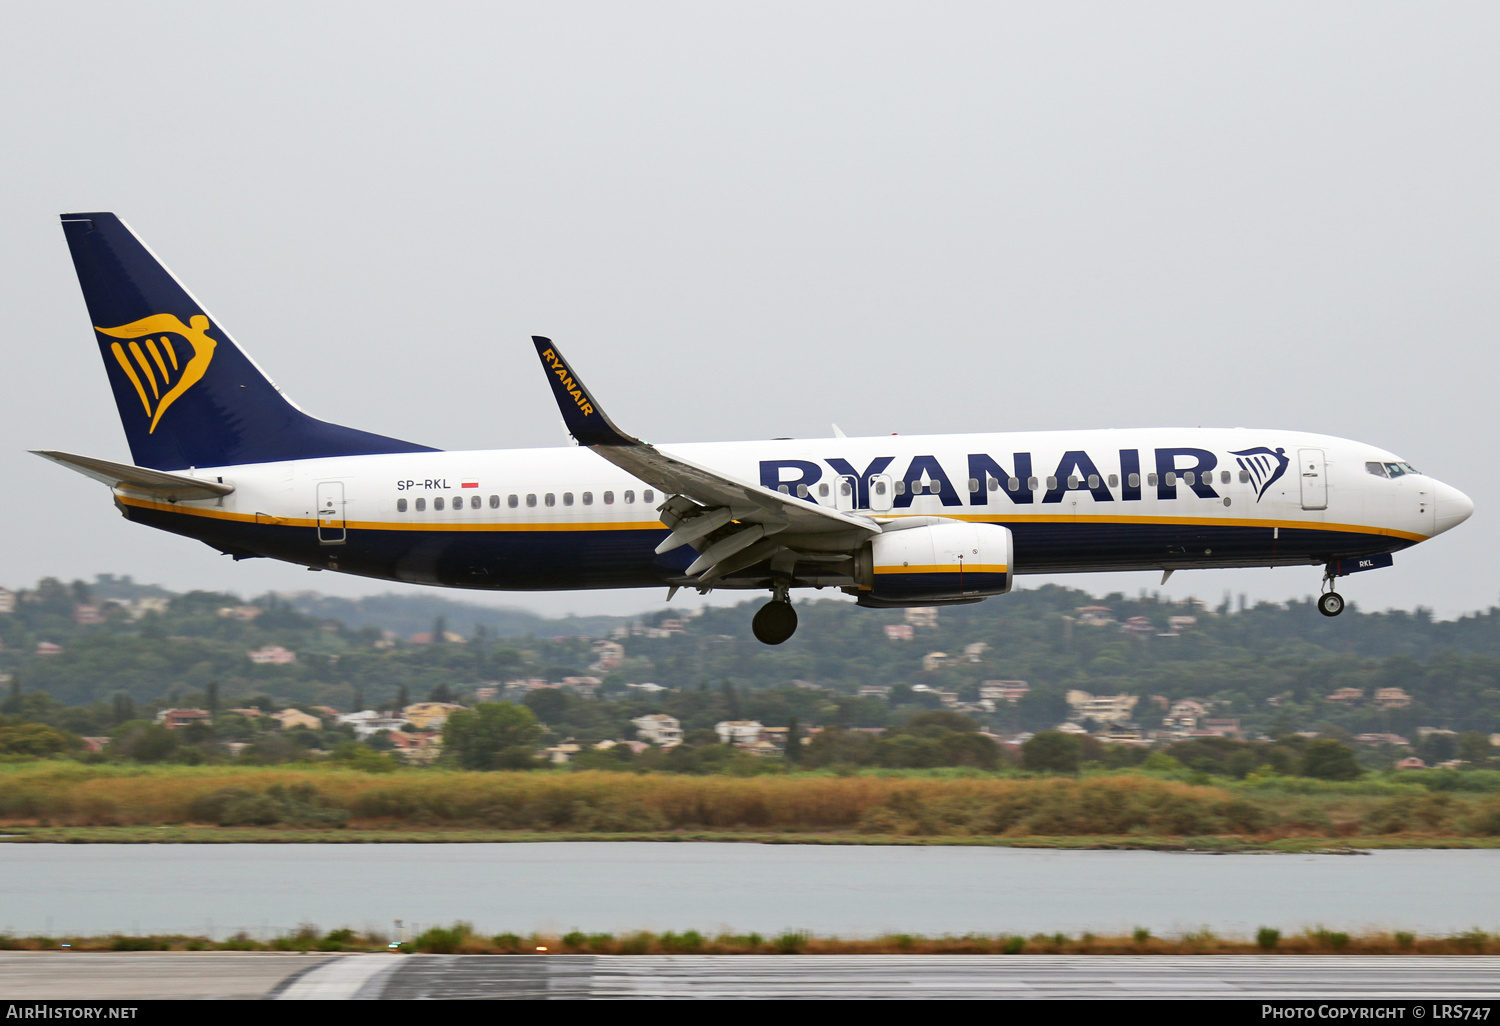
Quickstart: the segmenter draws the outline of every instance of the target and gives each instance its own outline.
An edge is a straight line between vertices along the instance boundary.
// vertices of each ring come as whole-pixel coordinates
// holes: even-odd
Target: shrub
[[[1269,952],[1275,950],[1279,944],[1280,938],[1280,931],[1276,929],[1267,927],[1262,927],[1257,930],[1256,937],[1257,946],[1263,951]]]
[[[425,953],[440,954],[455,954],[472,932],[470,924],[459,922],[448,928],[438,927],[429,928],[411,942],[415,950]]]
[[[230,787],[196,798],[189,804],[188,814],[191,819],[201,822],[214,822],[222,826],[286,824],[310,826],[341,826],[349,819],[349,812],[330,803],[310,784],[275,784],[262,794],[242,787]]]
[[[777,954],[797,954],[806,946],[810,938],[808,933],[795,931],[787,931],[772,939],[773,946]]]

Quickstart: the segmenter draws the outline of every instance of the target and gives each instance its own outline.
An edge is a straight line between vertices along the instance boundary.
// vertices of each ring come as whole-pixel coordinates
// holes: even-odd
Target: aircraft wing
[[[673,532],[657,549],[658,554],[689,543],[702,554],[685,572],[705,583],[788,550],[811,549],[804,557],[824,561],[856,548],[870,536],[881,532],[881,526],[867,517],[836,510],[727,475],[676,457],[617,428],[548,338],[532,336],[567,427],[574,438],[620,468],[670,496],[658,509]]]
[[[150,494],[173,501],[216,498],[234,492],[234,486],[214,480],[202,479],[57,451],[32,450],[34,454],[60,464],[114,488]]]

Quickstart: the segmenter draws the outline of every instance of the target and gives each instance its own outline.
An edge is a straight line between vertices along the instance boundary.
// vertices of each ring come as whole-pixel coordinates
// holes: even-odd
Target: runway
[[[256,998],[319,1000],[669,998],[715,999],[860,998],[1118,999],[1393,1000],[1492,1000],[1500,998],[1500,957],[1165,956],[833,956],[349,955],[219,952],[130,953],[0,952],[0,999],[109,1000]]]

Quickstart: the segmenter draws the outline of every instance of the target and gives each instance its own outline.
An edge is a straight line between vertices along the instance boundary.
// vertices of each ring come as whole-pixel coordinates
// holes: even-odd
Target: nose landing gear
[[[1342,596],[1332,590],[1333,582],[1335,578],[1334,565],[1331,563],[1326,566],[1323,581],[1323,586],[1326,590],[1320,595],[1317,601],[1317,608],[1322,615],[1329,617],[1334,617],[1339,615],[1344,611],[1346,603]]]
[[[757,640],[768,645],[780,645],[789,639],[796,631],[798,624],[797,614],[789,599],[789,583],[779,580],[772,588],[772,600],[758,610],[752,621],[752,630]]]
[[[1318,611],[1325,616],[1331,617],[1339,615],[1345,609],[1345,600],[1336,592],[1330,591],[1321,594],[1317,602]]]

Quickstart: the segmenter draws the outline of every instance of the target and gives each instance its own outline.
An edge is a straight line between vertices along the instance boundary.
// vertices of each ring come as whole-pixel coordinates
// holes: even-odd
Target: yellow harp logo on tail
[[[211,324],[203,314],[192,315],[187,326],[172,314],[155,314],[124,325],[111,328],[94,327],[101,334],[128,341],[123,345],[116,341],[109,346],[116,360],[134,387],[151,422],[149,433],[153,433],[165,410],[203,376],[213,356],[217,343],[206,334]],[[175,335],[187,342],[192,351],[179,353],[170,335]]]

